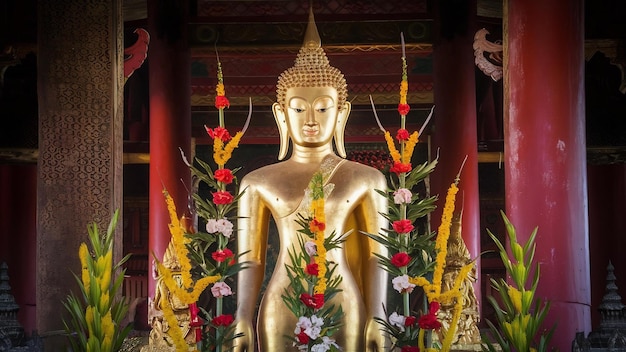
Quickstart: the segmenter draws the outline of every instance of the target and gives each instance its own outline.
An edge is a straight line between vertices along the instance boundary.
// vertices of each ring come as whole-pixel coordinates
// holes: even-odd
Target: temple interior
[[[277,160],[279,137],[270,106],[276,101],[276,79],[292,63],[301,44],[310,5],[313,9],[322,43],[331,63],[345,74],[352,110],[345,133],[348,159],[380,168],[388,157],[385,142],[372,111],[371,98],[383,126],[393,130],[399,123],[397,108],[401,50],[406,50],[409,88],[407,130],[418,130],[435,105],[433,117],[422,134],[414,159],[419,164],[438,154],[441,162],[430,181],[430,192],[442,196],[464,156],[470,155],[464,170],[463,237],[472,255],[481,258],[477,284],[482,322],[495,315],[485,298],[493,293],[488,280],[504,276],[504,269],[486,229],[505,237],[500,211],[514,214],[523,234],[539,226],[538,255],[546,281],[540,292],[550,299],[561,318],[556,342],[563,351],[570,348],[575,332],[596,329],[601,318],[598,308],[606,291],[607,265],[613,264],[620,295],[626,295],[626,136],[626,4],[622,1],[545,0],[530,6],[524,0],[300,1],[209,0],[171,1],[165,0],[67,1],[45,4],[33,0],[0,2],[0,121],[0,262],[7,263],[12,293],[19,307],[18,320],[27,333],[60,330],[61,301],[75,283],[71,273],[80,270],[76,252],[89,222],[98,221],[105,227],[109,213],[122,207],[117,255],[130,254],[123,293],[137,299],[136,330],[147,330],[147,298],[153,289],[150,268],[153,238],[168,238],[167,220],[161,216],[159,183],[174,180],[168,187],[185,203],[187,185],[175,182],[185,170],[176,143],[183,143],[187,152],[208,160],[213,145],[203,126],[216,124],[215,90],[218,55],[230,104],[226,112],[226,125],[241,129],[251,108],[250,125],[231,163],[242,166],[238,177]],[[125,74],[133,55],[141,55],[142,34],[137,29],[148,31],[147,57]],[[547,151],[554,139],[581,153],[571,152],[562,160]],[[471,46],[481,38],[493,52]],[[438,227],[439,208],[432,214],[432,229]],[[557,181],[541,178],[553,172]],[[160,170],[149,167],[158,159]]]

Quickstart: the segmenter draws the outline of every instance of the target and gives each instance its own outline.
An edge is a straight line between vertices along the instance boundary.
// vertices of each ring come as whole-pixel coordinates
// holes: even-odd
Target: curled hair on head
[[[321,47],[321,41],[314,20],[312,11],[310,11],[308,24],[303,45],[299,51],[294,66],[284,71],[279,77],[277,85],[277,100],[280,105],[286,107],[286,92],[289,88],[300,87],[333,87],[337,89],[338,95],[338,99],[337,103],[338,109],[342,109],[345,104],[347,97],[347,84],[344,76],[339,69],[330,66],[329,61],[324,51]]]

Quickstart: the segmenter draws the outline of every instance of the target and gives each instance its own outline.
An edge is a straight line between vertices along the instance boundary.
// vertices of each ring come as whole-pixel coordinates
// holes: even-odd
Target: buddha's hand
[[[234,321],[235,327],[235,335],[240,334],[241,336],[234,339],[231,343],[233,347],[232,350],[234,352],[254,352],[254,339],[255,339],[253,326],[251,321],[247,320],[240,320],[238,319]]]
[[[366,352],[383,352],[388,351],[387,340],[384,332],[381,328],[380,324],[372,318],[367,321],[365,328],[365,332]]]

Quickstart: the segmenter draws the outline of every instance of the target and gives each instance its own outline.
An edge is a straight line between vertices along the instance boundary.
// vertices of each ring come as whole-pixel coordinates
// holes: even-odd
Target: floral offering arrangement
[[[556,324],[548,331],[540,331],[541,326],[550,308],[550,303],[534,297],[539,282],[540,272],[539,264],[536,265],[532,282],[528,282],[531,273],[536,244],[535,243],[537,228],[534,229],[527,241],[523,246],[518,243],[515,228],[503,212],[501,212],[507,231],[512,257],[510,257],[504,246],[492,232],[488,230],[488,233],[497,246],[508,277],[512,280],[510,284],[501,278],[499,280],[491,279],[491,285],[499,294],[499,301],[491,295],[488,299],[496,312],[497,326],[487,319],[492,338],[484,334],[482,347],[484,352],[509,351],[532,351],[545,352],[550,350],[549,343],[555,330]]]
[[[344,240],[333,231],[329,236],[325,236],[326,225],[325,221],[323,176],[319,171],[312,176],[308,189],[311,202],[309,214],[298,214],[300,227],[297,248],[289,248],[290,264],[285,265],[291,284],[286,288],[282,297],[283,301],[298,319],[292,336],[293,344],[301,351],[321,352],[328,351],[340,351],[340,346],[331,338],[340,326],[340,320],[343,315],[341,306],[337,306],[328,303],[339,291],[337,287],[342,280],[340,276],[334,274],[336,265],[329,262],[326,257],[327,251],[339,247]]]
[[[81,266],[81,277],[75,276],[81,291],[80,299],[72,293],[67,297],[67,301],[63,303],[72,318],[68,321],[63,321],[65,330],[69,339],[73,351],[106,352],[118,351],[121,347],[124,340],[132,328],[132,324],[124,327],[120,325],[128,312],[129,305],[122,299],[117,297],[117,293],[123,282],[125,269],[121,269],[115,278],[113,274],[130,258],[129,254],[114,266],[112,262],[114,238],[114,231],[120,211],[116,209],[105,235],[100,235],[97,224],[94,223],[88,226],[88,234],[91,250],[84,241],[79,248],[79,255]]]
[[[196,328],[196,346],[188,346],[180,330],[171,334],[178,351],[196,350],[201,351],[224,351],[227,345],[240,336],[234,334],[233,315],[224,311],[224,298],[235,294],[226,280],[246,268],[246,263],[239,262],[239,258],[243,253],[237,254],[230,248],[233,237],[234,226],[233,222],[236,217],[238,201],[241,195],[238,191],[236,173],[240,168],[231,169],[226,167],[227,162],[231,159],[233,151],[237,148],[247,126],[247,122],[243,129],[232,136],[226,128],[224,121],[224,109],[230,106],[225,94],[221,64],[218,57],[218,80],[216,91],[215,105],[219,112],[219,124],[214,128],[205,127],[206,131],[213,141],[213,160],[216,165],[215,169],[208,163],[197,158],[191,164],[183,154],[183,159],[189,167],[194,178],[197,182],[206,184],[211,190],[211,199],[205,199],[195,192],[192,196],[194,208],[198,216],[206,222],[206,232],[196,230],[179,221],[173,199],[165,192],[171,221],[170,230],[176,254],[181,266],[182,278],[180,283],[174,280],[171,273],[161,263],[157,263],[159,273],[163,278],[168,289],[184,303],[189,304],[192,327]],[[199,307],[197,303],[199,297],[208,287],[216,305],[211,308]],[[166,304],[164,315],[170,327],[178,327],[171,310]]]
[[[425,217],[434,210],[437,196],[423,196],[412,191],[419,183],[423,182],[436,167],[437,160],[426,162],[416,167],[412,167],[411,160],[414,149],[425,126],[432,116],[432,109],[421,130],[410,133],[406,128],[406,117],[410,110],[407,100],[408,80],[404,41],[402,35],[402,80],[400,86],[400,101],[398,105],[398,111],[401,117],[401,125],[395,136],[395,141],[390,132],[383,128],[376,113],[373,101],[372,105],[379,127],[385,134],[385,139],[394,164],[389,169],[388,183],[390,189],[377,191],[389,199],[389,213],[384,215],[392,225],[392,229],[384,229],[382,234],[364,234],[388,247],[388,256],[378,256],[380,265],[390,274],[392,287],[401,297],[401,307],[382,318],[376,318],[393,342],[391,349],[406,352],[429,351],[449,351],[463,303],[460,286],[474,264],[473,262],[462,269],[455,281],[453,288],[445,293],[441,292],[442,278],[446,263],[447,246],[459,177],[449,188],[442,216],[442,220],[433,246],[433,233],[420,233],[414,224],[417,220]],[[455,299],[455,314],[449,331],[442,331],[437,315],[441,303],[447,303]],[[416,286],[421,286],[426,298],[422,308],[417,310],[411,308],[411,294],[417,293]],[[437,333],[436,340],[433,332]]]

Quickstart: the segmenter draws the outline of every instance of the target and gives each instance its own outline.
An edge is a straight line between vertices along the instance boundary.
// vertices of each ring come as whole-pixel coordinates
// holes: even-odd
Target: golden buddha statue
[[[297,319],[283,302],[281,296],[290,284],[284,265],[290,264],[288,249],[297,247],[299,226],[296,221],[306,189],[313,174],[321,170],[327,177],[327,183],[334,185],[332,193],[325,198],[326,229],[341,234],[354,230],[340,248],[329,250],[326,255],[329,261],[336,263],[336,274],[341,276],[340,291],[329,304],[341,305],[344,315],[341,328],[333,337],[341,350],[346,352],[385,351],[387,341],[374,317],[383,317],[388,283],[386,272],[380,268],[374,253],[386,255],[386,248],[358,231],[377,233],[388,225],[387,221],[380,213],[387,213],[387,199],[375,191],[388,189],[383,173],[371,167],[345,160],[344,131],[351,106],[347,99],[347,86],[344,76],[338,69],[331,67],[323,49],[311,12],[304,43],[293,66],[282,73],[277,84],[277,101],[272,108],[280,134],[279,162],[250,172],[242,180],[240,188],[244,192],[239,202],[239,215],[237,236],[239,253],[245,253],[240,260],[249,262],[249,268],[238,273],[236,332],[245,334],[234,341],[236,352],[256,351],[256,339],[259,351],[270,352],[293,351],[298,350],[286,336],[293,336]],[[279,234],[280,248],[273,273],[260,304],[255,334],[253,319],[264,276],[270,216],[274,219]],[[288,153],[290,139],[293,145],[290,157],[284,160]],[[332,150],[334,137],[337,154]]]

